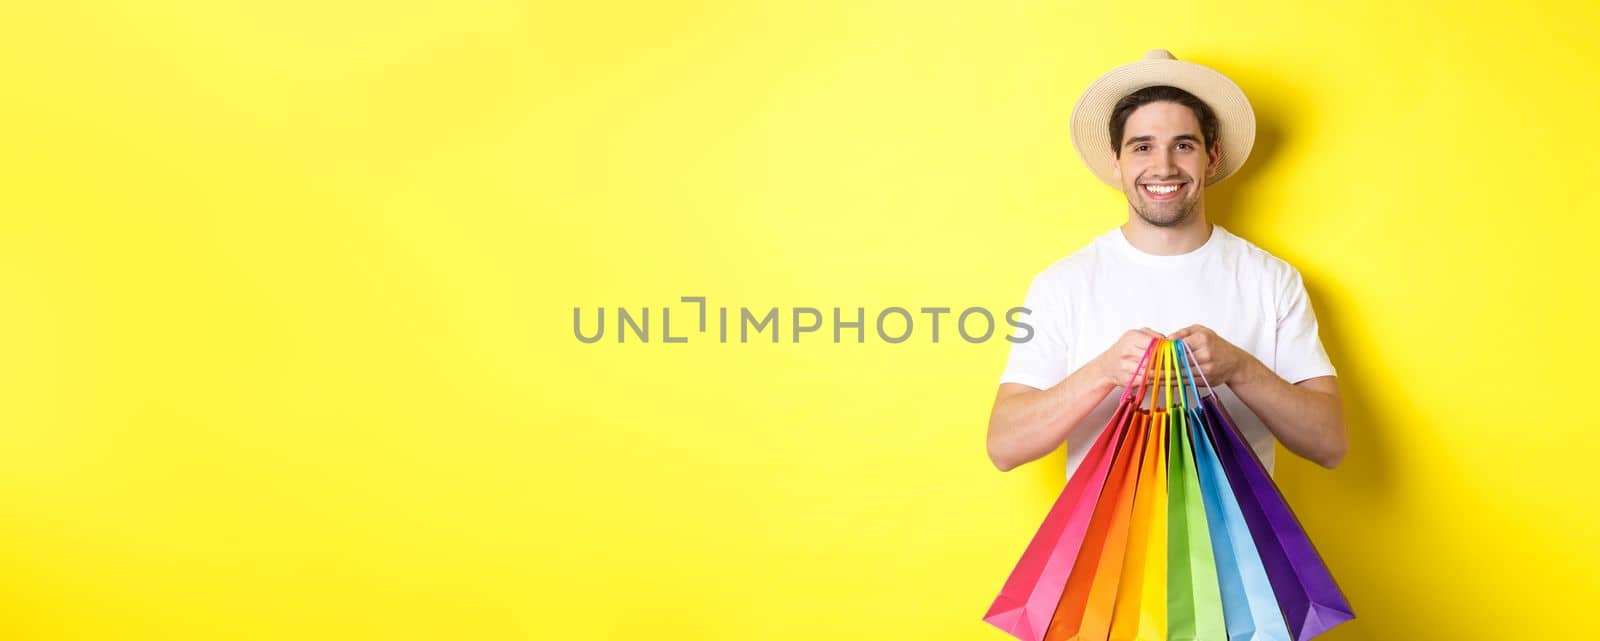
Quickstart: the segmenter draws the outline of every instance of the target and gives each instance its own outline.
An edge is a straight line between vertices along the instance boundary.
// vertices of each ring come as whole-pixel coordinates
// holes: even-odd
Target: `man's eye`
[[[1141,144],[1135,147],[1135,151],[1145,151],[1147,150],[1149,146]]]
[[[1180,143],[1179,146],[1180,149],[1184,149],[1186,150],[1191,148],[1191,146],[1187,143]]]

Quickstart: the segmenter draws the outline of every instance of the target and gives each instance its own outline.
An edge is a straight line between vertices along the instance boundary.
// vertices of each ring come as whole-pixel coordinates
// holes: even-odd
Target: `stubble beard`
[[[1194,194],[1180,202],[1169,202],[1153,203],[1145,200],[1136,184],[1134,194],[1130,195],[1129,201],[1136,214],[1143,220],[1152,226],[1166,228],[1180,226],[1192,216],[1198,202],[1198,194]]]

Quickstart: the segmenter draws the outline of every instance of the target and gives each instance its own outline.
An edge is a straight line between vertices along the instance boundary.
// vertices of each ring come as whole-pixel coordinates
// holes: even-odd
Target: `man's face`
[[[1160,227],[1175,227],[1190,218],[1202,200],[1204,178],[1215,174],[1220,158],[1220,145],[1213,144],[1209,153],[1203,150],[1199,122],[1191,109],[1178,103],[1154,102],[1139,107],[1130,114],[1126,122],[1119,154],[1113,158],[1114,174],[1134,211],[1149,224]]]

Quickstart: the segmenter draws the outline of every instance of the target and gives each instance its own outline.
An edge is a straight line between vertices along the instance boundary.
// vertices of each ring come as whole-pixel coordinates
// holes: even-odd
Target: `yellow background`
[[[674,306],[675,335],[691,327],[684,295],[731,307],[1015,306],[1036,271],[1125,219],[1122,199],[1083,170],[1065,134],[1078,93],[1100,73],[1158,46],[1226,72],[1251,95],[1262,132],[1244,172],[1207,194],[1214,219],[1300,267],[1348,399],[1352,452],[1332,473],[1280,453],[1279,479],[1360,615],[1326,639],[1575,639],[1593,631],[1600,572],[1593,459],[1600,442],[1584,365],[1595,313],[1597,8],[1589,2],[1440,5],[1360,0],[1324,10],[1286,1],[1191,4],[838,2],[558,3],[297,1],[15,3],[0,12],[0,635],[13,639],[1002,639],[981,617],[1063,482],[1061,453],[1002,475],[984,457],[984,424],[1008,345],[917,334],[906,344],[761,343],[581,344],[572,335],[572,308]]]

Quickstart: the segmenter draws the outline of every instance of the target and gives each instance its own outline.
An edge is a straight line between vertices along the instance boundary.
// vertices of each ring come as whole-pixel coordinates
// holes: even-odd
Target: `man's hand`
[[[1097,382],[1108,383],[1113,387],[1129,385],[1152,339],[1166,338],[1148,327],[1126,332],[1107,350],[1093,360],[1090,364],[1094,369]],[[1135,381],[1136,386],[1141,381]]]
[[[1336,376],[1321,376],[1292,383],[1283,379],[1253,356],[1219,337],[1207,327],[1194,325],[1175,332],[1170,338],[1185,341],[1206,379],[1214,386],[1226,384],[1289,451],[1330,469],[1339,465],[1349,448]]]
[[[990,459],[1003,472],[1046,455],[1060,447],[1073,430],[1081,428],[1085,417],[1118,386],[1128,384],[1152,340],[1162,338],[1158,332],[1144,328],[1125,333],[1111,348],[1088,362],[1048,389],[1038,389],[1018,383],[1002,383],[998,389],[988,428],[987,447]]]
[[[1173,340],[1184,340],[1190,352],[1199,366],[1205,380],[1214,387],[1234,382],[1245,382],[1258,375],[1265,367],[1250,354],[1225,340],[1210,329],[1201,325],[1191,325],[1172,334],[1169,338]]]

